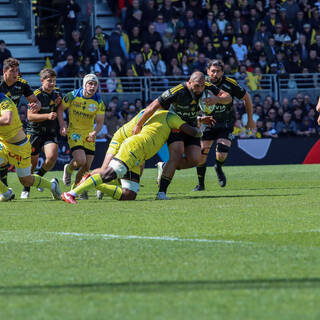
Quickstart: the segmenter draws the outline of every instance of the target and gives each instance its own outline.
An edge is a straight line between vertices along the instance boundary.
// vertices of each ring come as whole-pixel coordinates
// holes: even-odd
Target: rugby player
[[[15,166],[17,175],[20,181],[23,186],[33,186],[39,188],[43,188],[47,189],[51,192],[53,197],[57,200],[61,199],[61,194],[58,181],[57,179],[52,179],[51,182],[40,176],[31,173],[31,146],[27,137],[22,128],[22,124],[18,114],[18,110],[14,102],[3,93],[0,93],[0,165],[5,165],[10,164]],[[14,199],[14,192],[6,186],[1,180],[0,182],[0,201],[8,201]]]
[[[34,94],[27,81],[20,77],[19,65],[19,61],[13,58],[9,58],[4,60],[3,67],[3,76],[0,82],[0,92],[2,92],[12,100],[18,108],[18,105],[23,94],[29,103],[28,102],[28,107],[31,112],[36,112],[41,108],[41,104]],[[1,166],[0,164],[0,180],[7,186],[7,176],[9,165]]]
[[[205,103],[213,104],[218,103],[225,104],[230,103],[231,99],[230,95],[209,82],[205,81],[205,75],[201,72],[197,71],[191,74],[189,81],[179,84],[179,85],[164,92],[148,106],[136,125],[133,131],[134,134],[140,132],[145,121],[158,109],[168,109],[178,115],[191,126],[197,126],[197,117],[200,111],[199,100],[202,96],[204,90],[210,90],[213,94],[210,98],[204,99]],[[166,193],[176,170],[190,168],[195,166],[200,162],[201,156],[200,137],[191,137],[178,130],[171,131],[168,141],[169,155],[169,161],[166,163],[158,163],[159,172],[158,177],[159,190],[156,199],[161,200],[168,200]],[[201,121],[210,125],[212,124],[212,117],[203,117]]]
[[[197,167],[198,180],[199,180],[198,184],[192,191],[201,191],[205,189],[204,179],[205,179],[207,157],[214,141],[216,141],[216,159],[214,167],[217,175],[219,185],[224,188],[226,184],[226,177],[222,169],[222,167],[227,158],[231,143],[235,119],[235,114],[233,104],[233,98],[235,97],[244,101],[245,106],[248,119],[247,128],[251,130],[255,129],[256,125],[253,119],[252,102],[251,97],[245,89],[239,86],[235,79],[224,76],[224,65],[222,61],[218,60],[210,60],[207,65],[208,80],[219,88],[229,93],[232,98],[229,104],[224,104],[216,103],[211,112],[207,107],[205,114],[208,115],[212,115],[216,121],[215,125],[210,127],[206,126],[203,132],[203,136],[201,139],[201,160]]]
[[[75,90],[66,94],[63,99],[62,102],[63,109],[69,109],[69,124],[67,128],[63,119],[63,112],[58,112],[58,118],[60,126],[60,134],[65,136],[68,135],[68,142],[71,149],[73,158],[70,163],[64,166],[63,183],[67,186],[71,185],[72,174],[75,169],[79,169],[74,182],[75,186],[79,182],[84,174],[89,171],[94,158],[95,148],[95,138],[97,134],[103,127],[105,110],[105,106],[100,96],[97,92],[98,86],[99,85],[97,76],[93,74],[87,74],[83,80],[83,87]],[[82,194],[83,199],[87,199],[87,193]],[[94,128],[94,121],[96,121],[96,125]]]
[[[44,176],[46,172],[52,169],[58,157],[57,119],[57,112],[62,100],[60,91],[56,87],[56,73],[53,69],[45,68],[40,73],[40,78],[42,85],[40,88],[34,91],[35,95],[41,103],[41,108],[37,113],[33,113],[28,109],[28,119],[27,132],[32,149],[31,158],[31,172],[33,172],[36,168],[41,150],[44,149],[45,157],[46,157],[45,161],[39,169],[35,173],[40,176]],[[30,187],[24,187],[19,198],[26,199],[30,196]],[[43,191],[43,189],[38,189],[39,191]]]
[[[105,188],[104,192],[118,200],[135,200],[139,188],[139,183],[131,180],[125,185],[122,184],[122,188],[114,185],[108,185],[109,182],[116,179],[122,179],[128,172],[132,172],[138,177],[140,173],[140,164],[155,155],[167,140],[169,136],[171,129],[181,130],[181,132],[194,137],[200,137],[202,133],[199,128],[190,126],[175,113],[165,110],[157,110],[149,119],[145,124],[139,134],[133,135],[123,141],[118,152],[110,162],[107,168],[96,169],[93,174],[77,187],[68,192],[63,193],[62,199],[66,202],[74,204],[76,202],[75,198],[82,193],[93,187],[99,188],[103,184],[109,189],[108,192]]]

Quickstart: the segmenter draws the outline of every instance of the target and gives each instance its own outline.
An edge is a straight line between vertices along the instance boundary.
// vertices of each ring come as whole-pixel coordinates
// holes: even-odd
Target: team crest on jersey
[[[72,134],[71,139],[76,142],[81,139],[81,135],[74,133],[76,134]]]
[[[97,106],[95,104],[92,104],[88,105],[88,110],[91,112],[95,112],[97,110]]]

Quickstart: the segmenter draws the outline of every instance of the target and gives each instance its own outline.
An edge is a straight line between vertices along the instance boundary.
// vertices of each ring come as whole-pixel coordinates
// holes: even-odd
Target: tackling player
[[[20,75],[19,66],[19,61],[13,58],[9,58],[4,60],[3,67],[3,76],[0,82],[0,92],[2,92],[12,100],[18,108],[18,105],[23,94],[29,103],[28,106],[31,112],[36,112],[40,109],[41,105],[39,101],[33,93],[33,92],[26,80],[22,79],[19,75]],[[7,186],[7,176],[9,165],[1,166],[0,164],[0,180]]]
[[[234,128],[235,114],[233,104],[233,98],[235,97],[244,101],[248,119],[247,128],[252,130],[256,128],[256,125],[253,119],[252,102],[251,98],[244,88],[240,87],[236,81],[224,75],[224,65],[222,61],[218,60],[208,61],[207,68],[207,73],[209,77],[209,81],[224,91],[229,93],[232,98],[232,100],[227,104],[216,103],[211,111],[206,108],[205,114],[213,116],[216,122],[214,126],[205,126],[201,140],[201,160],[197,167],[197,171],[199,183],[192,191],[201,191],[205,189],[204,181],[205,179],[207,157],[209,153],[214,140],[216,141],[216,163],[214,167],[218,178],[219,185],[223,188],[226,184],[226,178],[222,168],[223,165],[226,160],[231,145],[232,133]]]
[[[110,162],[107,168],[96,169],[93,174],[77,187],[69,192],[63,193],[62,198],[64,201],[72,204],[76,203],[75,197],[93,187],[97,188],[103,184],[109,188],[109,195],[118,200],[135,200],[140,185],[136,182],[131,181],[131,185],[122,186],[122,188],[114,185],[105,184],[115,179],[121,179],[130,171],[139,177],[140,171],[140,164],[155,155],[167,140],[169,136],[171,129],[175,129],[180,130],[186,134],[195,137],[201,137],[201,132],[199,128],[190,126],[177,115],[175,113],[164,110],[157,110],[154,114],[146,123],[139,134],[130,137],[123,141],[118,152]]]
[[[10,164],[15,166],[17,175],[20,181],[23,186],[33,186],[39,188],[45,188],[51,191],[53,198],[57,200],[61,199],[61,194],[58,181],[57,179],[52,179],[51,182],[40,176],[31,174],[31,146],[26,135],[23,130],[21,120],[20,120],[17,108],[13,101],[3,93],[0,93],[0,165],[5,165]],[[14,192],[6,186],[1,180],[0,182],[0,201],[8,201],[14,199]]]
[[[105,110],[105,106],[100,96],[97,92],[98,86],[98,79],[96,75],[92,74],[87,74],[83,80],[83,87],[68,93],[64,97],[62,103],[63,109],[69,109],[69,124],[67,128],[63,120],[63,112],[58,112],[58,116],[60,127],[60,131],[61,135],[68,135],[68,142],[71,149],[73,158],[70,163],[64,166],[63,182],[66,186],[70,186],[72,174],[75,169],[79,169],[74,184],[78,184],[84,174],[89,171],[94,158],[95,148],[95,138],[97,134],[103,126]],[[83,199],[87,199],[87,194],[83,194]],[[94,129],[94,121],[96,121],[96,125]]]
[[[37,165],[40,153],[43,147],[46,158],[40,169],[38,169],[35,173],[40,176],[44,176],[46,172],[52,169],[57,159],[58,155],[57,121],[57,111],[62,101],[61,94],[56,87],[56,71],[45,67],[40,73],[40,78],[42,85],[39,89],[35,90],[34,93],[41,103],[41,108],[37,113],[33,113],[28,109],[28,121],[27,132],[32,149],[31,158],[31,172],[33,172]],[[24,199],[28,198],[30,194],[30,187],[24,187],[20,197]]]
[[[184,82],[175,87],[168,90],[163,93],[149,105],[133,130],[134,134],[140,132],[145,121],[158,109],[168,109],[174,112],[190,125],[197,126],[197,117],[200,111],[199,101],[205,89],[210,90],[214,95],[204,101],[205,103],[214,104],[218,102],[223,104],[231,101],[230,95],[222,90],[218,89],[215,85],[205,81],[205,77],[203,73],[197,71],[192,74],[187,82]],[[168,140],[169,156],[169,161],[163,166],[164,163],[158,163],[159,172],[158,177],[159,190],[156,199],[161,200],[167,200],[166,193],[176,170],[190,168],[195,166],[199,163],[201,158],[200,137],[191,137],[178,130],[173,130],[170,135]],[[209,125],[213,124],[212,117],[202,117],[201,121]]]

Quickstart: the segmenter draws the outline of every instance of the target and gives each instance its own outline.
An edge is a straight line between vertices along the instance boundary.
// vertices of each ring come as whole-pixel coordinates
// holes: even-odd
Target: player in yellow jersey
[[[105,110],[105,106],[100,96],[97,92],[98,86],[98,79],[96,75],[92,74],[87,74],[83,80],[83,87],[68,93],[64,96],[62,104],[64,109],[69,109],[69,124],[67,128],[63,120],[63,116],[61,112],[58,112],[58,116],[60,127],[60,131],[61,135],[68,135],[68,142],[71,149],[73,158],[70,163],[64,166],[63,183],[67,186],[71,186],[71,181],[72,173],[75,169],[79,169],[75,179],[75,185],[79,182],[84,174],[89,171],[94,158],[95,148],[95,138],[97,134],[103,126]],[[87,194],[84,194],[82,198],[87,199]],[[96,125],[94,128],[94,123],[96,120]]]
[[[104,161],[101,168],[106,169],[113,158],[118,152],[123,141],[132,135],[133,128],[134,128],[137,122],[143,113],[145,109],[142,109],[137,115],[118,129],[114,134],[111,141],[110,141],[108,149],[106,153]],[[121,185],[128,185],[132,184],[126,180],[140,182],[140,177],[131,172],[128,172],[125,177],[121,181]],[[103,197],[103,190],[97,189],[97,197],[100,201]],[[144,166],[143,162],[140,166],[140,175],[141,177]]]
[[[110,162],[107,168],[96,169],[91,176],[77,187],[69,192],[65,192],[61,197],[65,202],[72,203],[76,203],[75,199],[78,195],[92,187],[99,187],[104,183],[106,187],[104,192],[109,194],[112,197],[118,200],[134,200],[138,192],[128,188],[111,185],[106,184],[115,179],[122,179],[129,170],[138,176],[140,173],[140,164],[155,155],[167,140],[172,129],[180,130],[186,134],[195,137],[201,137],[201,132],[199,128],[190,126],[175,113],[165,110],[157,110],[148,120],[143,127],[140,133],[130,137],[123,141],[118,152]]]
[[[44,188],[50,190],[53,196],[56,200],[60,200],[61,194],[59,184],[57,179],[52,179],[51,182],[40,176],[31,174],[31,146],[26,135],[23,131],[17,108],[13,101],[4,94],[0,92],[0,166],[8,164],[14,165],[16,168],[16,172],[20,181],[23,186],[33,186],[39,188]],[[14,195],[13,191],[6,186],[1,180],[0,182],[0,201],[8,201],[13,199]]]

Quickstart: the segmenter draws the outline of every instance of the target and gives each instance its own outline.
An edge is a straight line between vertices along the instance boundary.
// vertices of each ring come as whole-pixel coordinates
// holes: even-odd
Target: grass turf
[[[94,191],[90,192],[90,200],[73,205],[51,200],[48,192],[40,193],[33,189],[29,199],[0,204],[0,319],[247,319],[318,319],[320,315],[318,304],[320,293],[320,241],[319,236],[320,224],[317,194],[319,190],[318,165],[292,165],[286,166],[225,167],[228,180],[227,188],[219,188],[213,168],[208,168],[206,192],[189,192],[196,184],[195,168],[178,172],[169,189],[170,201],[153,201],[157,190],[155,182],[157,172],[153,169],[146,169],[142,178],[142,188],[135,202],[119,202],[105,198],[101,201],[95,200]],[[18,198],[21,190],[15,175],[10,174],[9,181]],[[57,176],[61,179],[61,172],[50,172],[47,177]]]

